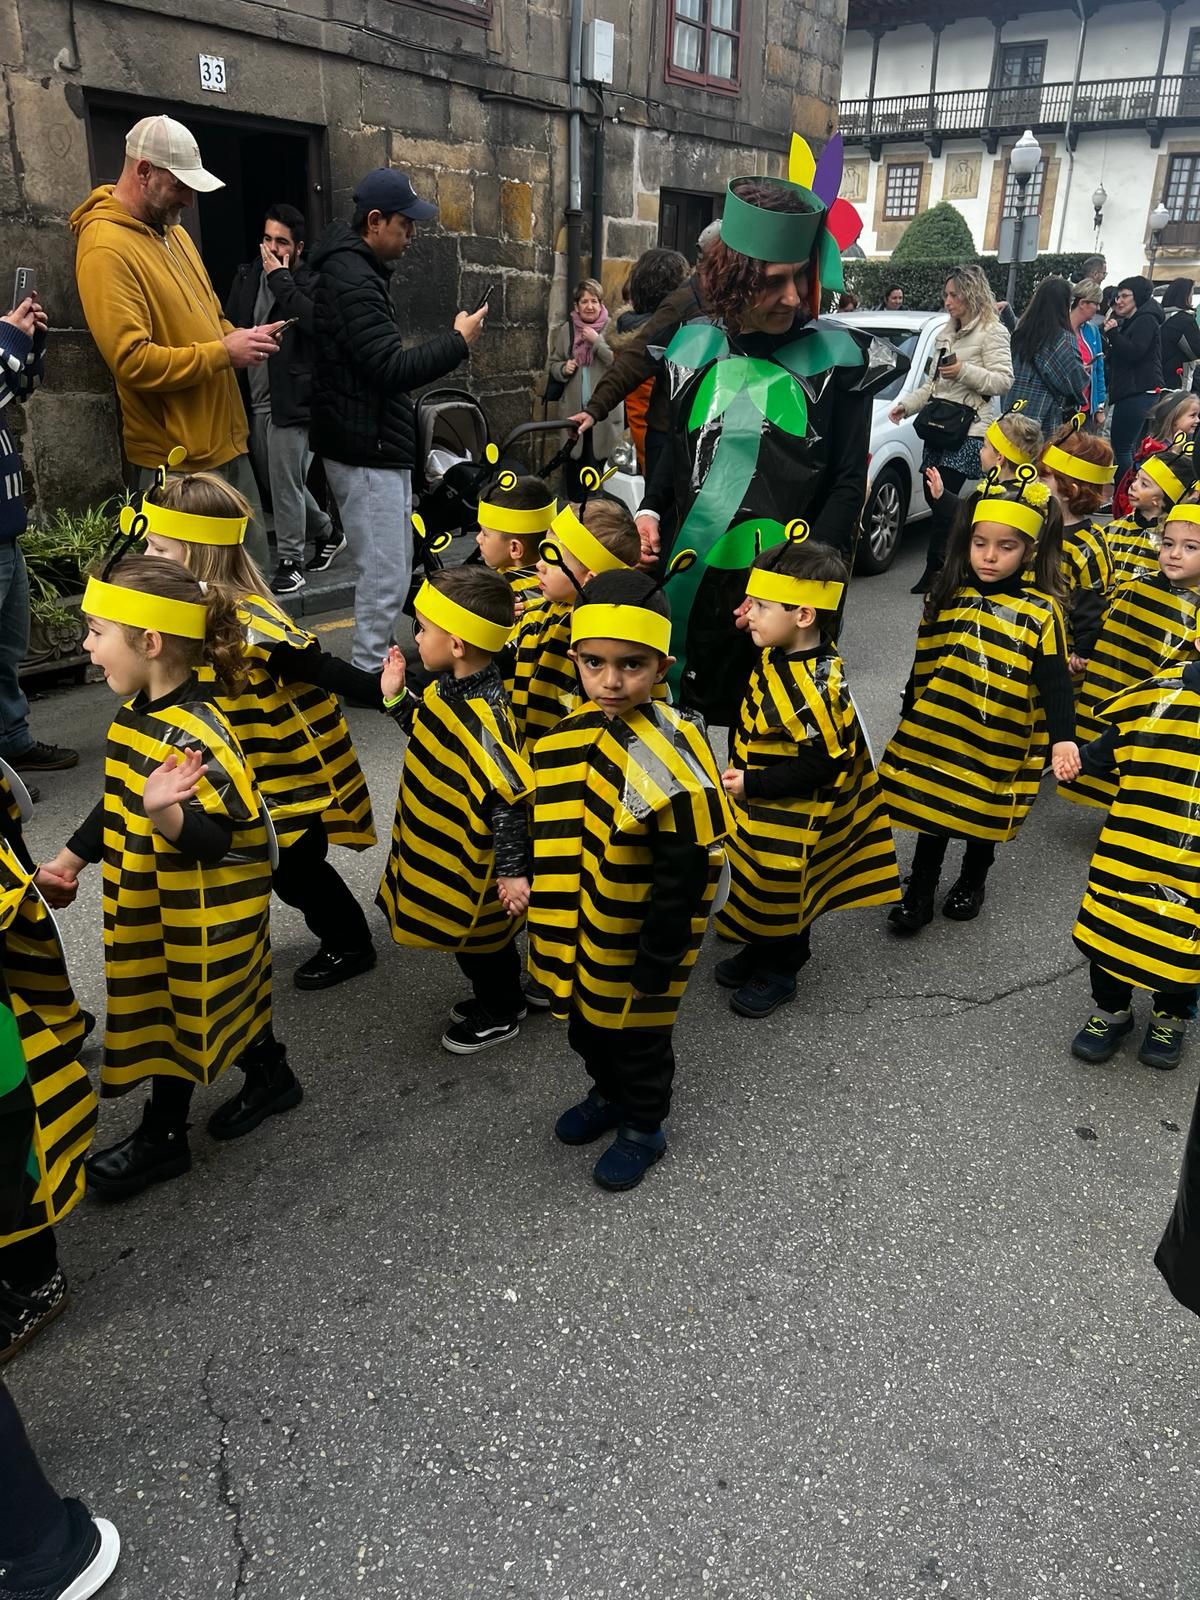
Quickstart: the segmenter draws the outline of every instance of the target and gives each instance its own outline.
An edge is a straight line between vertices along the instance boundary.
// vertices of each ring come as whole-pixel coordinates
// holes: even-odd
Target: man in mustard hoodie
[[[144,485],[176,444],[188,450],[183,471],[217,470],[259,506],[247,450],[247,420],[233,369],[260,364],[277,352],[280,323],[236,329],[225,319],[201,259],[178,218],[195,196],[224,186],[202,167],[197,141],[183,125],[164,115],[140,120],[127,136],[125,164],[116,185],[99,185],[69,219],[77,240],[76,280],[88,326],[115,381],[122,410],[125,453]],[[257,560],[267,560],[260,515],[246,543]]]

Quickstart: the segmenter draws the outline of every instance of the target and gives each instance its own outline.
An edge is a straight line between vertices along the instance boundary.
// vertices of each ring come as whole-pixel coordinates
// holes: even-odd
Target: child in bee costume
[[[169,476],[160,468],[157,485],[144,496],[136,523],[150,555],[178,561],[206,586],[234,603],[242,630],[245,671],[240,693],[234,697],[213,689],[219,708],[229,720],[267,806],[278,842],[278,861],[272,882],[279,899],[299,910],[320,948],[297,967],[292,980],[302,990],[326,989],[374,967],[376,956],[366,915],[327,856],[331,844],[364,851],[376,842],[369,794],[345,717],[329,685],[379,704],[378,679],[322,653],[313,635],[298,627],[274,598],[244,544],[250,508],[241,495],[214,473]],[[211,685],[211,671],[201,668],[201,685]]]
[[[1073,743],[1072,697],[1061,608],[1061,514],[1032,466],[1025,465],[1011,484],[988,486],[975,504],[972,522],[958,521],[944,565],[927,597],[899,725],[878,766],[893,823],[918,832],[911,873],[902,902],[889,913],[888,926],[899,935],[913,935],[930,922],[942,863],[951,837],[966,840],[962,871],[943,904],[943,915],[957,922],[979,915],[997,842],[1013,839],[1036,798],[1049,744],[1056,775],[1072,777],[1079,757]]]
[[[584,1145],[615,1129],[618,1136],[593,1169],[601,1187],[622,1190],[635,1186],[667,1149],[662,1125],[669,1113],[675,1064],[671,1032],[703,935],[722,861],[720,843],[730,830],[730,819],[714,757],[699,727],[652,694],[671,666],[669,608],[658,584],[644,573],[604,572],[587,583],[571,618],[572,656],[578,667],[585,701],[534,746],[534,879],[530,913],[530,976],[547,991],[555,1014],[568,1020],[568,1039],[593,1082],[588,1096],[557,1119],[556,1136],[567,1145]]]
[[[439,571],[424,583],[414,602],[418,647],[425,670],[438,675],[419,698],[406,688],[404,655],[393,646],[380,679],[386,705],[409,738],[402,772],[390,851],[377,896],[396,943],[410,947],[452,951],[474,994],[452,1008],[441,1045],[451,1053],[468,1054],[515,1039],[526,1011],[516,939],[530,895],[526,803],[533,777],[522,755],[495,659],[507,642],[513,626],[513,594],[501,577],[484,566],[470,565]]]
[[[520,477],[507,470],[485,489],[477,505],[478,532],[476,542],[484,563],[506,581],[513,593],[518,618],[544,603],[537,566],[540,549],[559,507],[544,480],[535,476]]]
[[[19,1059],[33,1108],[32,1141],[21,1151],[19,1173],[8,1173],[19,1192],[19,1204],[0,1232],[0,1363],[4,1362],[66,1307],[67,1282],[59,1265],[55,1228],[83,1195],[83,1162],[96,1125],[98,1099],[78,1058],[86,1027],[73,993],[54,921],[35,885],[36,869],[23,840],[21,802],[27,804],[27,793],[17,777],[11,785],[0,762],[0,1028],[13,1061]]]
[[[103,579],[90,579],[83,601],[89,655],[124,702],[110,726],[106,748],[104,796],[64,849],[39,872],[38,884],[51,903],[69,903],[78,874],[91,862],[102,862],[107,1010],[101,1092],[114,1097],[149,1079],[152,1087],[141,1123],[126,1139],[87,1158],[89,1186],[106,1198],[121,1199],[190,1169],[187,1115],[195,1087],[213,1083],[235,1059],[247,1074],[241,1091],[212,1114],[208,1131],[221,1140],[246,1134],[270,1115],[298,1105],[302,1091],[271,1028],[270,849],[261,801],[229,723],[196,679],[201,664],[213,666],[218,684],[234,694],[241,667],[241,633],[234,608],[173,561],[138,556],[110,564]]]
[[[1099,509],[1115,474],[1112,448],[1106,440],[1082,430],[1086,419],[1079,413],[1044,446],[1039,463],[1041,477],[1061,510],[1063,521],[1062,572],[1067,591],[1064,608],[1068,634],[1069,664],[1073,674],[1085,671],[1096,646],[1113,580],[1113,565]]]
[[[1041,427],[1035,419],[1024,414],[1025,401],[1018,401],[1012,408],[989,424],[980,445],[980,468],[985,482],[1000,483],[1013,481],[1020,466],[1036,461],[1043,442]],[[931,514],[931,537],[925,572],[911,592],[925,593],[944,563],[947,546],[957,518],[964,514],[969,522],[980,488],[978,484],[966,485],[967,492],[961,496],[946,488],[937,467],[926,467],[924,471]]]
[[[738,953],[717,963],[716,982],[732,990],[731,1008],[743,1017],[762,1018],[796,995],[796,974],[810,957],[810,925],[823,911],[881,904],[899,899],[899,882],[890,821],[839,654],[821,635],[835,623],[848,578],[846,566],[830,546],[805,543],[806,525],[789,525],[789,541],[759,554],[747,580],[749,632],[761,652],[740,710],[729,768],[721,775],[735,818],[727,846],[731,875],[730,894],[714,923],[719,934],[745,943]]]
[[[1128,516],[1113,519],[1106,525],[1105,538],[1113,563],[1113,586],[1141,579],[1153,580],[1157,572],[1158,530],[1165,515],[1195,485],[1197,474],[1192,435],[1178,434],[1170,450],[1147,457],[1132,480],[1127,491],[1132,508]]]

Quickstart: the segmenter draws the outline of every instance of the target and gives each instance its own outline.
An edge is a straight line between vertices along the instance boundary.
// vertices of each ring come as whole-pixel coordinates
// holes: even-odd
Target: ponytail
[[[244,689],[247,675],[243,634],[234,598],[219,590],[208,590],[186,567],[170,559],[133,555],[120,560],[105,580],[114,585],[147,595],[204,606],[206,613],[206,631],[203,641],[164,633],[171,655],[184,667],[193,670],[203,664],[211,666],[218,689],[224,695],[235,699]],[[126,626],[126,636],[132,644],[146,630]]]

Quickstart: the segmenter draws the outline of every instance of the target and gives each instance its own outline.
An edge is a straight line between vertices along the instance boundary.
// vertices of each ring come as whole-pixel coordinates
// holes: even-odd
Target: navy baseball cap
[[[427,221],[437,216],[437,205],[418,199],[409,176],[398,169],[385,167],[372,170],[360,182],[353,194],[354,204],[362,211],[378,210],[385,214],[399,213],[415,221]]]

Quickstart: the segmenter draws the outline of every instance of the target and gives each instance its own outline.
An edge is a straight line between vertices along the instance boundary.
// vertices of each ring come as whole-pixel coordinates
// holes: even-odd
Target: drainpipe
[[[568,301],[582,275],[581,262],[582,203],[581,148],[582,99],[581,90],[581,63],[583,16],[583,0],[571,0],[569,39],[569,79],[568,202],[565,214],[567,234],[567,287]]]
[[[1061,254],[1074,171],[1075,158],[1071,140],[1071,130],[1081,72],[1087,29],[1087,14],[1082,0],[1073,0],[1080,20],[1080,25],[1074,74],[1065,118],[1064,135],[1068,167],[1061,201],[1057,243],[1057,249]]]
[[[605,216],[604,197],[605,175],[605,121],[603,99],[601,94],[600,116],[593,134],[592,149],[592,195],[591,218],[592,239],[591,256],[591,274],[597,281],[601,281],[604,256],[604,226]]]

